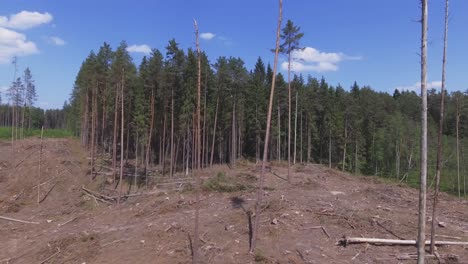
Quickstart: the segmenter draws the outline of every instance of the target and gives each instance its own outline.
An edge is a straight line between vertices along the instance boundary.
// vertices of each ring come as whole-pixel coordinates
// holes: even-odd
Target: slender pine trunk
[[[421,109],[422,107],[421,116],[421,136],[420,181],[419,205],[418,228],[418,264],[424,264],[425,254],[425,249],[426,205],[426,192],[427,170],[427,99],[426,76],[427,67],[426,63],[427,49],[427,21],[428,11],[427,0],[421,0],[422,17],[421,20],[422,29],[421,48],[421,92],[422,102]]]

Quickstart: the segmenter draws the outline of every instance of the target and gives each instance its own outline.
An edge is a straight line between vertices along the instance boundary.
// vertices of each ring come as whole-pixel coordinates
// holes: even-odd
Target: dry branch
[[[56,182],[46,193],[43,198],[39,201],[39,203],[43,202],[54,188],[57,184],[59,182]]]
[[[0,220],[1,219],[9,221],[18,222],[28,224],[39,224],[39,222],[34,222],[22,220],[10,218],[8,217],[0,216]]]
[[[336,244],[340,245],[357,244],[365,243],[379,245],[416,245],[416,240],[408,240],[386,239],[372,238],[350,237],[344,237]],[[435,241],[435,245],[468,245],[468,242],[446,241]],[[430,240],[426,240],[425,243],[426,245],[430,245]]]
[[[77,216],[75,217],[74,217],[67,221],[61,224],[58,224],[59,227],[61,227],[71,222],[72,222],[78,218],[78,216]]]
[[[43,264],[47,262],[55,256],[60,253],[60,248],[57,247],[57,252],[56,252],[44,260],[39,263],[42,264]]]

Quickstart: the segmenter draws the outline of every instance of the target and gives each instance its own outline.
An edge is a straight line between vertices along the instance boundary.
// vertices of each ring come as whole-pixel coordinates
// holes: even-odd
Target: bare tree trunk
[[[442,157],[443,152],[442,143],[443,145],[442,138],[444,119],[444,102],[445,98],[446,64],[447,33],[448,29],[448,20],[449,4],[449,0],[446,0],[445,5],[445,20],[444,41],[443,56],[442,75],[441,96],[440,111],[440,115],[438,137],[437,164],[436,162],[436,172],[435,189],[433,201],[432,221],[431,232],[431,241],[430,250],[431,254],[435,254],[435,237],[436,233],[437,213],[437,209],[438,197],[440,186],[440,180]],[[457,163],[458,161],[458,124],[457,127]],[[458,114],[457,116],[457,125],[458,123]]]
[[[202,168],[205,167],[206,161],[205,156],[205,152],[207,152],[206,147],[207,143],[207,139],[206,137],[208,133],[207,134],[206,127],[207,105],[207,69],[205,73],[204,102],[203,121],[203,126],[202,143],[201,152],[202,150],[201,159],[201,164]]]
[[[106,96],[103,96],[102,109],[102,116],[101,133],[101,145],[103,153],[105,152],[104,141],[105,135],[105,131],[106,115],[107,117],[106,110]],[[107,86],[107,84],[105,85]],[[106,88],[107,91],[107,87]]]
[[[114,119],[113,138],[113,147],[112,152],[113,150],[112,165],[112,170],[114,181],[116,181],[116,165],[117,159],[116,161],[117,147],[117,140],[118,134],[117,136],[118,126],[118,108],[119,98],[119,94],[118,90],[119,86],[117,84],[116,89],[115,96],[114,115]]]
[[[197,168],[195,175],[196,177],[196,198],[195,219],[193,251],[193,263],[198,263],[199,245],[199,228],[200,192],[200,180],[201,158],[201,150],[200,152],[201,144],[200,117],[200,113],[201,81],[201,53],[199,45],[198,34],[198,26],[196,20],[194,20],[195,33],[196,37],[196,45],[198,56],[197,60],[198,62],[198,67],[197,90],[197,102],[196,109],[197,113],[196,136],[197,154],[196,152]]]
[[[124,88],[125,82],[124,84],[125,76],[125,72],[123,68],[122,71],[122,75],[121,96],[121,136],[120,161],[120,175],[119,184],[120,186],[119,191],[118,204],[120,205],[123,183],[123,176],[124,172],[123,170],[124,158],[123,160],[124,152],[124,146],[123,148],[124,140]]]
[[[91,178],[94,179],[94,172],[95,152],[95,136],[96,130],[97,106],[96,92],[97,88],[97,84],[94,85],[96,86],[92,88],[92,103],[91,122]]]
[[[276,38],[276,44],[274,64],[272,80],[267,117],[267,121],[264,145],[262,167],[259,181],[259,185],[257,191],[257,197],[255,205],[255,212],[256,214],[252,232],[252,236],[250,246],[250,253],[253,253],[256,247],[257,237],[259,232],[260,214],[260,208],[264,192],[263,188],[264,184],[265,172],[266,164],[268,161],[268,150],[270,131],[273,102],[276,77],[278,57],[280,37],[281,26],[282,16],[282,0],[279,0],[279,11],[278,24]]]
[[[301,109],[301,113],[300,117],[301,115],[300,124],[300,162],[302,165],[303,161],[303,113]]]
[[[458,197],[461,197],[460,182],[460,153],[459,134],[459,125],[460,121],[459,102],[459,98],[456,98],[456,141],[457,161],[457,177],[458,193]]]
[[[418,231],[418,264],[424,264],[425,246],[425,230],[426,224],[425,220],[426,212],[426,192],[427,170],[427,98],[426,77],[427,65],[426,67],[427,45],[427,19],[428,13],[427,0],[421,0],[422,14],[421,22],[422,26],[421,51],[421,92],[422,102],[421,109],[422,107],[421,116],[421,138],[420,181],[419,204]]]
[[[329,158],[329,168],[333,167],[332,166],[332,141],[331,134],[332,130],[331,132],[331,127],[329,127],[329,152],[328,150],[329,154],[328,152],[329,156],[328,154]]]
[[[312,143],[310,124],[310,121],[308,116],[306,116],[307,130],[308,130],[307,137],[307,145],[308,143],[307,150],[307,163],[311,162]]]
[[[396,162],[396,177],[399,181],[400,175],[400,144],[398,138],[397,141],[395,145],[395,152],[396,158],[395,156]]]
[[[346,160],[347,144],[347,140],[348,136],[347,131],[347,119],[345,119],[344,134],[344,143],[343,154],[342,167],[342,171],[344,172],[346,168]]]
[[[232,167],[234,167],[236,162],[236,121],[236,105],[235,100],[233,103],[232,120],[231,142],[231,153],[230,162]]]
[[[297,89],[296,87],[296,92],[295,94],[296,98],[295,111],[295,115],[294,132],[294,149],[293,164],[296,164],[296,160],[297,142],[297,124],[298,106],[298,94]]]
[[[277,157],[278,161],[282,160],[281,159],[281,131],[280,114],[280,110],[279,99],[278,102],[278,120],[278,136]]]
[[[214,152],[215,152],[214,149],[216,140],[216,136],[217,120],[218,113],[219,99],[219,91],[218,94],[216,105],[215,115],[214,120],[213,133],[213,137],[211,149],[210,166],[211,167],[213,166]]]
[[[355,137],[355,152],[354,159],[355,157],[355,162],[354,167],[355,165],[354,171],[356,175],[358,172],[358,167],[359,169],[358,162],[359,164],[358,155],[358,140],[356,135]]]
[[[137,186],[138,168],[138,154],[139,136],[138,129],[137,127],[136,133],[135,150],[135,162],[134,179],[134,184],[135,192],[136,192],[138,188]]]
[[[166,122],[167,118],[164,110],[163,116],[164,114],[163,127],[163,135],[162,148],[162,152],[160,155],[162,166],[162,174],[164,177],[165,173],[165,169],[166,153]]]
[[[289,183],[291,184],[291,177],[290,173],[291,163],[291,83],[290,79],[291,63],[291,52],[289,52],[288,55],[288,147],[287,145],[288,153],[288,165],[287,178]],[[291,50],[289,46],[289,51]]]
[[[173,175],[173,167],[174,149],[174,101],[175,103],[174,96],[174,89],[172,86],[171,93],[171,137],[170,141],[171,146],[170,159],[170,177],[174,176]]]
[[[154,93],[154,89],[152,89],[151,94],[151,103],[150,110],[151,108],[150,119],[150,125],[148,134],[148,138],[146,150],[145,161],[145,178],[148,178],[147,171],[149,164],[149,157],[151,149],[151,142],[153,133],[154,117],[154,111],[155,109],[154,104],[155,98]]]

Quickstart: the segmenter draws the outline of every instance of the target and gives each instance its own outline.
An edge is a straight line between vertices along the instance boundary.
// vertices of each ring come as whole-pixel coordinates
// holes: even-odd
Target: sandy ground
[[[22,223],[0,219],[0,263],[190,263],[194,216],[194,193],[190,191],[177,191],[159,188],[148,190],[142,188],[136,192],[150,192],[154,194],[129,197],[120,205],[101,202],[83,194],[82,186],[97,192],[112,196],[113,185],[107,184],[104,176],[98,175],[94,181],[88,174],[87,155],[75,140],[64,139],[44,140],[41,174],[39,178],[39,155],[40,139],[29,139],[16,143],[14,151],[9,142],[0,142],[0,216],[22,220],[35,223]],[[416,260],[398,260],[397,256],[406,253],[413,254],[417,250],[412,246],[377,246],[368,244],[341,246],[335,244],[343,237],[368,237],[394,239],[416,239],[418,190],[382,181],[374,177],[353,176],[319,165],[296,165],[292,170],[293,184],[289,184],[279,175],[286,175],[287,168],[276,164],[267,175],[265,201],[261,215],[261,225],[256,254],[248,254],[251,217],[256,193],[251,187],[243,191],[224,193],[206,190],[202,192],[200,218],[200,239],[202,263],[416,263]],[[438,221],[445,223],[445,227],[438,228],[439,240],[468,241],[468,202],[442,193],[440,203],[441,212]],[[255,186],[258,169],[254,164],[241,163],[234,170],[222,165],[202,171],[203,177],[214,177],[221,171],[231,180],[237,180],[246,186]],[[468,263],[468,246],[442,246],[437,249],[444,263]],[[37,183],[41,202],[37,204]],[[431,225],[431,218],[427,217],[427,226]],[[450,258],[450,254],[458,256],[458,260]],[[427,263],[440,263],[437,259]],[[430,199],[428,205],[431,211]]]

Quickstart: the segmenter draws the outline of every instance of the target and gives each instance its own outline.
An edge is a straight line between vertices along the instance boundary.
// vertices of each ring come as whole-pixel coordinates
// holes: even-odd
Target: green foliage
[[[238,177],[226,176],[223,172],[219,172],[216,176],[208,180],[203,184],[202,188],[206,191],[227,192],[235,192],[248,190],[253,188],[253,186],[247,183],[241,182],[242,177]]]

